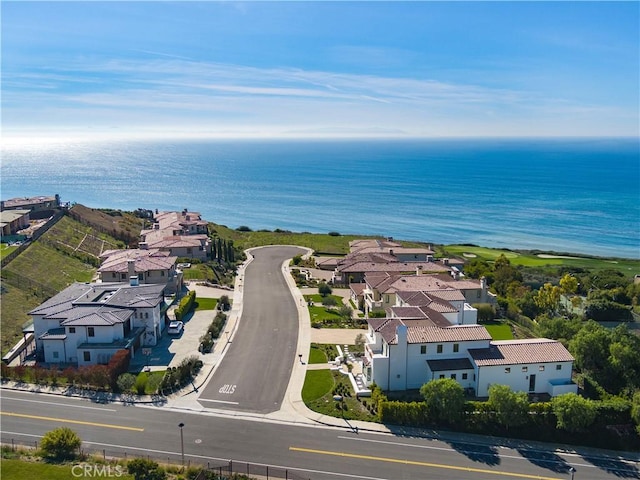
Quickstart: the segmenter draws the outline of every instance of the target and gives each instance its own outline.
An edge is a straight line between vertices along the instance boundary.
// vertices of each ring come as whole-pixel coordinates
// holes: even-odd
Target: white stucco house
[[[555,396],[564,393],[577,392],[577,385],[570,380],[574,358],[560,342],[543,338],[505,341],[493,341],[485,326],[476,324],[477,311],[466,303],[465,295],[461,292],[456,293],[447,287],[441,291],[421,292],[395,292],[396,305],[387,308],[387,318],[369,318],[363,367],[365,385],[376,384],[384,390],[396,391],[420,388],[424,384],[432,380],[444,378],[453,378],[470,394],[480,397],[487,397],[489,386],[493,384],[509,385],[514,391]]]
[[[137,285],[134,279],[133,285],[120,283],[74,283],[30,312],[33,322],[37,356],[42,361],[49,363],[70,363],[80,365],[106,364],[117,350],[128,349],[133,357],[139,347],[156,345],[165,327],[165,313],[168,306],[164,301],[163,291],[165,285]]]

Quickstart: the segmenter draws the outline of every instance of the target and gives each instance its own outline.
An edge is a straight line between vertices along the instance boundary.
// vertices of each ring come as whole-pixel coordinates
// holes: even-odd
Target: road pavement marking
[[[198,401],[203,401],[220,403],[231,404],[235,405],[239,405],[239,402],[230,401],[220,400],[208,399],[198,398]]]
[[[471,467],[466,467],[432,463],[393,458],[338,452],[319,450],[296,447],[290,447],[289,450],[292,451],[342,457],[377,461],[410,465],[470,472],[479,473],[484,473],[498,476],[502,476],[540,480],[563,480],[556,477],[546,477],[538,475],[525,474],[490,470]]]
[[[3,396],[3,400],[13,400],[21,402],[41,403],[49,405],[55,405],[74,408],[79,408],[106,411],[116,412],[118,410],[109,408],[97,407],[93,407],[81,405],[78,405],[44,401],[33,400],[18,398]]]
[[[355,442],[355,441],[386,444],[397,446],[434,450],[451,451],[451,447],[440,447],[397,442],[358,438],[343,436],[338,436],[339,439],[344,439]],[[455,450],[460,453],[471,453],[475,455],[493,456],[495,455],[501,458],[506,458],[527,461],[531,460],[522,456],[493,453],[487,453],[480,451],[478,451],[471,449],[459,450]],[[597,468],[595,465],[583,463],[571,463],[571,465],[592,468]],[[547,463],[554,463],[561,464],[565,463],[564,458],[562,461],[558,460],[548,460],[541,458],[540,460],[544,461]],[[552,452],[556,454],[579,457],[579,455],[573,455],[563,452]],[[500,446],[500,448],[511,450],[514,448]],[[469,445],[479,445],[474,443],[460,442]],[[542,451],[540,450],[527,449],[530,451]],[[624,462],[624,460],[616,459],[617,461]],[[480,446],[486,446],[481,444],[480,444]]]
[[[143,428],[123,426],[83,421],[59,418],[30,415],[1,411],[0,415],[10,416],[24,418],[29,418],[34,419],[76,424],[94,426],[106,428],[118,429],[136,431],[141,432],[145,430]]]

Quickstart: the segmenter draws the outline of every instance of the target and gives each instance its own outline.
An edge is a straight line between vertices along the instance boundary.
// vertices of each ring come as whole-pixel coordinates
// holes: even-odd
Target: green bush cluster
[[[175,313],[176,320],[180,321],[190,312],[194,305],[196,297],[196,292],[192,290],[180,300],[179,306],[176,308]]]
[[[220,334],[224,328],[227,320],[227,315],[220,311],[218,311],[212,322],[209,326],[206,333],[200,339],[200,344],[199,349],[202,353],[206,353],[210,352],[213,347],[215,339],[219,338]]]
[[[160,389],[161,393],[168,391],[173,391],[181,388],[193,380],[202,367],[204,363],[195,355],[184,359],[177,367],[168,367],[160,384]]]

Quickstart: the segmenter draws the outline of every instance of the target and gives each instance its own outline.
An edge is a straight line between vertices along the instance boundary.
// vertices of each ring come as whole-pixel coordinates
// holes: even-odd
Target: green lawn
[[[309,307],[311,322],[317,321],[321,321],[325,319],[332,321],[339,319],[339,316],[336,310],[327,307],[321,306],[311,306]]]
[[[196,310],[215,310],[216,306],[217,306],[218,300],[214,298],[196,298]]]
[[[19,247],[15,246],[8,246],[7,244],[3,243],[2,242],[0,249],[0,258],[3,258],[8,255],[12,252],[14,251]]]
[[[305,404],[318,399],[329,393],[333,387],[334,383],[330,369],[324,369],[322,370],[311,370],[307,371],[302,391],[302,398]]]
[[[305,380],[305,387],[303,387],[303,399],[308,408],[316,412],[326,415],[348,419],[370,421],[377,421],[377,418],[370,413],[365,406],[365,402],[372,402],[369,398],[360,400],[356,399],[350,382],[348,377],[338,372],[327,370],[312,370],[307,372],[307,376]],[[333,398],[334,391],[343,397],[343,404],[347,410],[338,409],[337,404]],[[305,397],[305,389],[309,383],[309,389],[313,388],[313,394]],[[314,375],[319,373],[323,375]]]
[[[321,305],[324,299],[327,298],[319,294],[314,294],[310,295],[304,295],[304,297],[307,302],[311,301],[317,304]],[[328,295],[328,297],[332,298],[336,301],[336,306],[340,306],[343,305],[343,297],[336,295]]]
[[[592,271],[607,269],[615,269],[631,277],[640,270],[640,260],[617,258],[608,258],[574,255],[563,253],[556,254],[552,252],[548,254],[555,258],[544,258],[545,253],[537,252],[526,252],[461,245],[448,245],[444,247],[448,255],[453,255],[470,260],[478,258],[491,262],[503,254],[509,259],[512,264],[532,267],[553,266],[568,266],[586,269]]]
[[[41,479],[54,480],[68,480],[77,477],[78,469],[72,470],[74,465],[78,465],[81,463],[68,463],[60,465],[41,462],[24,461],[4,458],[0,464],[0,477],[5,480]],[[122,480],[133,480],[133,476],[127,473],[126,467],[120,465],[119,470],[116,470],[117,466],[111,465],[111,474],[115,477],[117,472],[121,473],[116,477]],[[107,476],[107,465],[100,465],[99,468],[104,468],[102,477]],[[82,478],[87,478],[83,473]],[[76,475],[72,474],[76,471]]]
[[[510,325],[504,323],[500,323],[496,322],[494,323],[485,323],[484,326],[489,332],[493,340],[510,340],[514,338],[511,329]]]
[[[312,345],[310,349],[309,364],[321,364],[327,362],[327,358],[325,352],[317,347]]]

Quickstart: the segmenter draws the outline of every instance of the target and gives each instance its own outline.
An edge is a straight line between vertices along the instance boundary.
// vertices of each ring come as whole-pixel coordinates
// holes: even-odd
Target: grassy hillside
[[[63,217],[60,221],[22,253],[2,269],[2,290],[0,306],[0,325],[2,333],[1,346],[2,354],[6,353],[22,335],[22,326],[30,320],[28,312],[35,307],[73,282],[90,282],[94,276],[99,262],[98,257],[103,250],[125,247],[123,243],[114,239],[68,217]]]
[[[285,231],[241,231],[230,229],[226,226],[210,223],[210,232],[223,238],[233,240],[235,246],[244,250],[248,248],[267,245],[297,245],[309,248],[322,255],[346,255],[349,251],[349,242],[358,239],[384,239],[384,237],[359,235],[340,235],[318,234],[304,232],[300,233]],[[425,246],[425,243],[417,242],[408,242],[400,241],[403,246]]]

